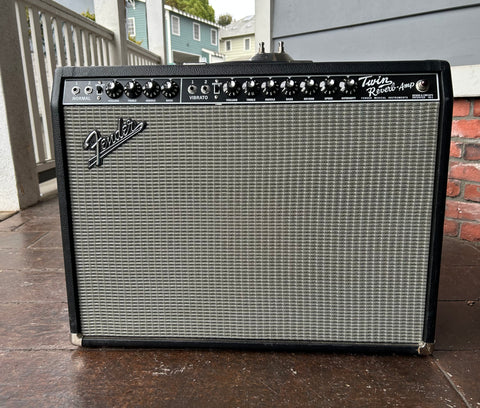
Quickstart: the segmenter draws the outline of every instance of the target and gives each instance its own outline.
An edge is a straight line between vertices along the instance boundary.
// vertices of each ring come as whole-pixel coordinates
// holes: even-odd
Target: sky
[[[214,8],[215,12],[215,18],[217,19],[220,15],[228,13],[232,16],[234,20],[238,20],[249,15],[255,14],[255,0],[209,0],[209,4]]]

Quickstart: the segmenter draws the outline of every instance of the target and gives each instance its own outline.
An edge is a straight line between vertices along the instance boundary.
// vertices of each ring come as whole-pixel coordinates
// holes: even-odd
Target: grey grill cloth
[[[207,339],[244,339],[416,343],[422,339],[425,303],[439,102],[382,102],[378,103],[340,103],[198,106],[64,106],[74,240],[81,326],[83,335]],[[118,118],[147,121],[149,127],[106,157],[101,168],[87,169],[87,162],[94,152],[81,149],[84,139],[94,128],[107,135],[116,130]]]

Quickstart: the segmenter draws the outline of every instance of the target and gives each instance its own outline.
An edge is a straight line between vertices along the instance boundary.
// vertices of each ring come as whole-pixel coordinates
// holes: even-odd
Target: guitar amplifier
[[[184,66],[59,68],[56,73],[52,101],[61,219],[72,342],[77,345],[151,347],[172,346],[245,347],[385,350],[430,353],[433,347],[452,108],[452,92],[449,65],[442,61],[354,63],[258,62]]]

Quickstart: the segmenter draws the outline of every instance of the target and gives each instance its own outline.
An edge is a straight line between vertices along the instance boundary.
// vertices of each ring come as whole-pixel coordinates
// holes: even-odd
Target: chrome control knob
[[[245,81],[242,85],[242,86],[243,91],[247,96],[252,97],[258,94],[260,89],[259,90],[259,85],[257,81],[251,79],[247,81]]]
[[[115,80],[108,83],[105,88],[105,91],[108,97],[114,99],[118,99],[123,93],[124,89],[122,84]]]
[[[319,85],[317,81],[316,81],[312,78],[307,78],[301,82],[300,85],[300,91],[303,95],[308,96],[312,96],[318,93],[319,87]]]
[[[283,94],[288,97],[293,96],[298,93],[299,87],[297,83],[297,82],[292,79],[287,79],[281,83],[280,87],[282,94]]]
[[[170,80],[165,82],[161,85],[160,90],[163,96],[167,98],[173,98],[178,94],[179,90],[179,85],[175,82]]]
[[[237,81],[233,79],[229,80],[223,84],[223,90],[226,95],[230,97],[235,97],[239,95],[241,91],[241,88]]]
[[[160,86],[156,81],[152,80],[148,81],[147,81],[143,87],[143,92],[145,96],[152,99],[157,97],[160,93]]]
[[[277,94],[279,90],[279,86],[277,82],[273,79],[269,79],[261,84],[261,88],[262,92],[265,96],[273,96]]]
[[[131,99],[135,99],[136,98],[142,94],[142,89],[141,84],[134,80],[131,80],[126,83],[124,90],[125,95],[129,98]]]

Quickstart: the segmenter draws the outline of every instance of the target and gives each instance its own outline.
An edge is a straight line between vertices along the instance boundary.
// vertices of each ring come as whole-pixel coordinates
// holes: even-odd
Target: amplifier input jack
[[[93,91],[93,87],[91,86],[86,86],[84,90],[85,94],[91,94]]]
[[[190,95],[196,94],[197,90],[197,86],[196,86],[192,84],[188,86],[187,91]]]
[[[201,93],[204,94],[209,94],[210,92],[210,86],[205,84],[203,85],[202,85],[200,89],[201,89]]]
[[[78,95],[80,92],[80,87],[78,86],[74,86],[71,91],[73,95]]]

